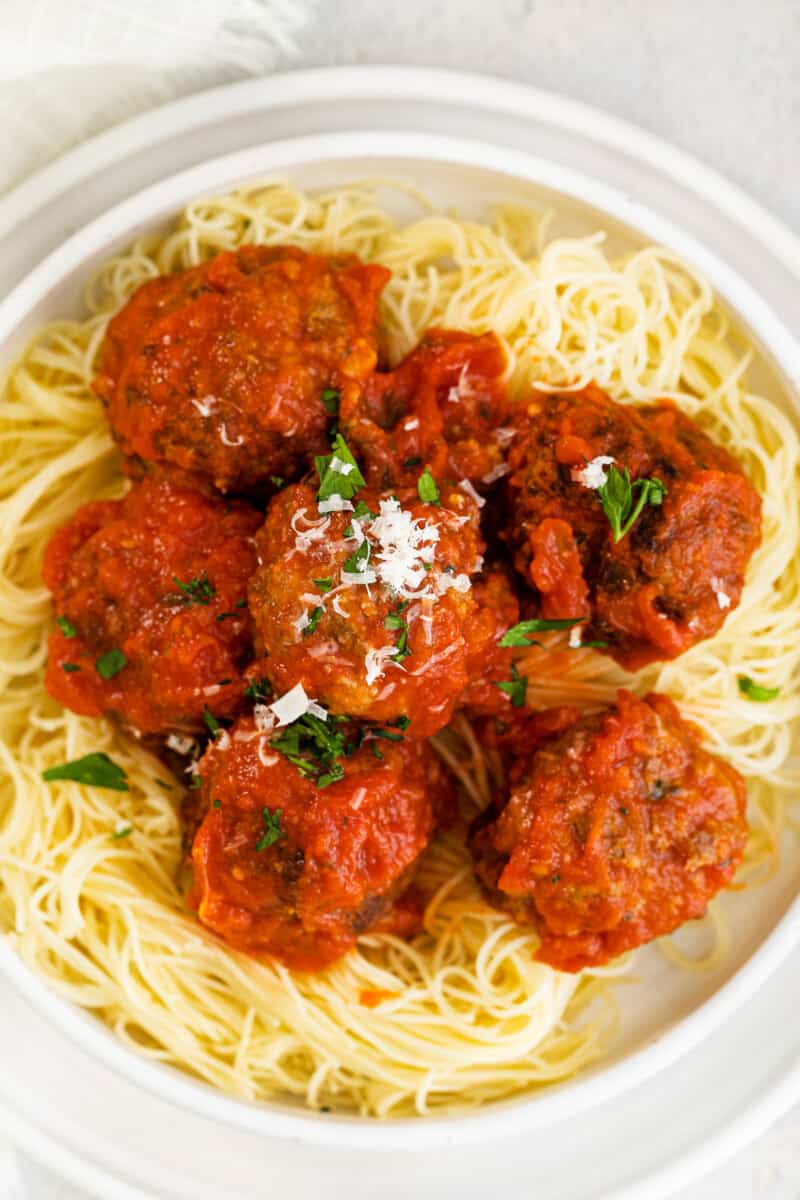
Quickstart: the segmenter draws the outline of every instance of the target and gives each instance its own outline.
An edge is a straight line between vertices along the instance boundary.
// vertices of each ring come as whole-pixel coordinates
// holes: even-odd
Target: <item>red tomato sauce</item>
[[[377,302],[389,274],[384,267],[363,265],[353,256],[326,258],[291,247],[246,246],[233,253],[222,253],[201,266],[158,278],[141,286],[110,324],[95,389],[106,403],[112,429],[124,453],[147,463],[165,463],[210,479],[220,490],[245,492],[268,485],[271,477],[297,478],[311,454],[325,452],[332,407],[358,393],[377,362]]]
[[[60,630],[51,636],[46,681],[47,690],[66,707],[89,717],[112,711],[143,733],[201,729],[206,705],[219,715],[233,714],[240,705],[244,686],[242,672],[252,657],[251,621],[246,606],[246,586],[256,564],[254,537],[262,517],[244,503],[215,500],[164,481],[147,480],[135,486],[123,500],[87,504],[49,541],[44,564],[44,579],[53,594],[56,611],[76,631],[69,637]],[[125,664],[108,678],[103,678],[103,656],[122,654]],[[111,658],[106,672],[116,665]]]
[[[517,568],[536,589],[544,618],[588,617],[583,639],[607,642],[607,652],[630,671],[656,660],[673,658],[719,630],[727,613],[739,603],[747,563],[760,541],[761,501],[737,462],[668,401],[643,409],[617,404],[594,385],[581,392],[533,397],[515,419],[517,435],[510,452],[508,491],[512,515],[506,535],[514,550]],[[618,470],[627,469],[632,481],[656,477],[667,489],[662,504],[645,506],[629,533],[616,543],[597,491],[580,483],[580,472],[601,455],[613,459]]]
[[[747,834],[745,785],[736,771],[701,748],[699,732],[683,719],[667,696],[651,694],[642,700],[620,691],[616,706],[592,717],[565,709],[528,717],[529,734],[513,741],[509,793],[475,824],[470,841],[476,871],[490,901],[536,929],[542,941],[536,957],[563,971],[595,966],[703,915],[710,899],[731,880],[743,854]]]

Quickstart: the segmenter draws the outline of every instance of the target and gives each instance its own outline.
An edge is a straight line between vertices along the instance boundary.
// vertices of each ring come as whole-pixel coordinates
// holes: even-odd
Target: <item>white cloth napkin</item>
[[[180,95],[248,74],[262,74],[291,59],[296,35],[318,0],[133,0],[0,0],[0,193],[71,145],[133,114]]]

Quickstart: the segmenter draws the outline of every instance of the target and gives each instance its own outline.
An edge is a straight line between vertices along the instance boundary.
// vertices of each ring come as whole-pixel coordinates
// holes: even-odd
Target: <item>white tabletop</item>
[[[399,5],[378,4],[373,0],[308,0],[308,19],[296,36],[298,51],[293,57],[275,55],[276,66],[311,66],[356,63],[394,63],[452,67],[487,72],[561,92],[617,114],[667,138],[738,181],[794,229],[800,231],[800,69],[800,8],[795,0],[515,0],[405,0]],[[80,95],[81,123],[69,123],[59,108],[62,76],[40,75],[21,112],[19,87],[0,85],[0,116],[11,113],[14,140],[8,158],[20,168],[38,165],[52,150],[54,128],[63,142],[193,84],[192,74],[138,67],[113,72],[90,70],[70,82],[71,100]],[[800,1109],[725,1166],[681,1195],[680,1200],[796,1200],[800,1195]],[[0,1200],[87,1200],[38,1165],[21,1160],[0,1136]],[[195,73],[195,84],[210,82],[208,74]],[[162,0],[165,10],[180,0]]]

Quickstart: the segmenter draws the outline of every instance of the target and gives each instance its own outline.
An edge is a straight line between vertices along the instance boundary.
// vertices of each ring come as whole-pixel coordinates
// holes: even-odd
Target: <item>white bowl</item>
[[[604,226],[619,249],[649,241],[663,242],[703,271],[724,301],[734,321],[761,350],[754,371],[760,387],[797,415],[800,348],[789,330],[752,287],[710,249],[648,207],[580,172],[515,149],[489,143],[421,133],[354,131],[273,142],[204,163],[155,184],[114,207],[59,246],[0,304],[0,361],[16,354],[34,329],[52,317],[80,313],[80,291],[93,268],[142,231],[159,224],[197,195],[228,189],[251,178],[287,174],[301,187],[313,188],[374,175],[411,180],[444,206],[455,205],[464,215],[477,216],[493,201],[508,200],[555,207],[576,234]],[[768,886],[724,898],[736,931],[733,951],[721,968],[710,973],[684,972],[667,965],[656,949],[648,948],[637,959],[638,986],[621,989],[625,1015],[621,1035],[607,1059],[573,1081],[488,1107],[477,1114],[384,1123],[311,1113],[287,1101],[255,1104],[234,1100],[183,1075],[140,1058],[116,1040],[102,1025],[52,994],[5,945],[0,945],[0,970],[49,1022],[76,1044],[124,1076],[178,1107],[242,1130],[340,1147],[425,1147],[460,1144],[548,1125],[597,1105],[638,1084],[706,1038],[756,990],[800,940],[800,860],[785,853],[778,873]]]

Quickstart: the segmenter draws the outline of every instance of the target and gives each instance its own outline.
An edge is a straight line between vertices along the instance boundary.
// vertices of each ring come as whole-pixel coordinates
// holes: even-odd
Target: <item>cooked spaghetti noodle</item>
[[[235,953],[201,928],[186,907],[181,880],[180,783],[112,721],[78,718],[49,699],[41,682],[52,613],[41,577],[42,552],[50,534],[85,500],[122,495],[125,487],[103,410],[89,389],[107,320],[143,281],[246,243],[290,243],[323,253],[350,252],[392,268],[382,312],[390,359],[400,358],[432,323],[501,335],[511,352],[513,390],[552,384],[577,387],[593,378],[622,402],[671,397],[741,461],[763,498],[764,533],[742,600],[719,634],[673,661],[630,676],[591,650],[551,652],[546,672],[536,672],[544,650],[526,652],[530,704],[567,702],[590,708],[612,700],[618,684],[667,692],[704,731],[710,748],[733,764],[747,779],[753,830],[742,878],[772,860],[790,791],[800,779],[791,744],[800,718],[800,563],[798,552],[800,442],[791,421],[772,402],[746,389],[747,350],[738,349],[707,285],[673,255],[653,246],[610,261],[602,235],[548,239],[548,219],[529,210],[500,208],[485,225],[440,215],[413,189],[407,193],[425,212],[402,229],[381,205],[381,184],[360,184],[309,197],[279,182],[191,204],[167,235],[147,235],[103,267],[89,287],[87,319],[55,322],[39,333],[7,378],[0,405],[0,923],[24,960],[65,998],[94,1011],[138,1051],[186,1070],[233,1094],[250,1098],[291,1093],[310,1105],[385,1117],[454,1111],[572,1076],[605,1050],[613,1023],[612,979],[626,963],[570,977],[532,960],[536,937],[482,901],[464,847],[444,836],[428,849],[419,874],[430,899],[423,932],[409,942],[385,935],[365,935],[357,950],[321,975],[309,976]],[[492,769],[463,719],[439,738],[439,747],[476,807],[485,803]],[[44,767],[106,749],[127,772],[131,791],[116,793],[40,778]],[[740,675],[781,691],[777,699],[754,705],[736,687]]]

